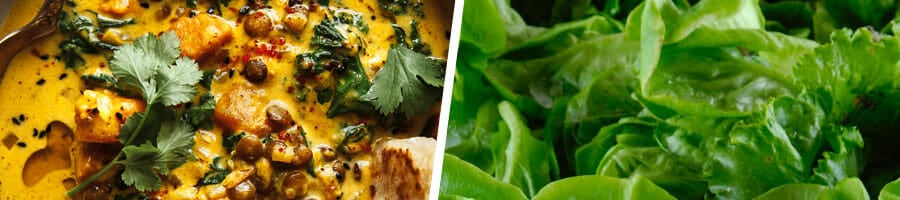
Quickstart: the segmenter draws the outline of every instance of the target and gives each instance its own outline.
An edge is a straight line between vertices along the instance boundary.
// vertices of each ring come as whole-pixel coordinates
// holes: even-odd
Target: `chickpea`
[[[264,82],[268,75],[268,71],[267,66],[260,58],[250,60],[245,63],[243,71],[241,73],[247,80],[253,83],[259,83]]]
[[[286,174],[282,183],[282,192],[285,198],[290,199],[296,199],[306,195],[308,187],[308,181],[306,176],[304,172],[298,171],[291,171]]]
[[[250,134],[240,139],[236,145],[235,152],[235,156],[239,158],[243,159],[247,161],[255,161],[263,155],[264,150],[263,145],[257,136]]]
[[[247,19],[244,22],[244,28],[246,33],[253,37],[262,37],[267,35],[274,28],[274,24],[272,19],[263,11],[256,11],[249,14]]]
[[[278,105],[271,105],[266,108],[266,113],[270,127],[271,127],[273,132],[279,132],[289,127],[294,125],[295,122],[293,121],[292,117],[287,109],[282,106]]]

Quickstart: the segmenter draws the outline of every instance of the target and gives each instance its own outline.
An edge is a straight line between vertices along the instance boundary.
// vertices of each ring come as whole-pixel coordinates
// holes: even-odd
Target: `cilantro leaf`
[[[214,113],[215,105],[215,100],[211,93],[207,92],[200,96],[199,100],[199,104],[195,104],[184,112],[183,118],[195,127],[200,128],[209,129],[213,129],[212,118]]]
[[[189,154],[194,142],[192,138],[194,135],[193,128],[188,124],[182,121],[176,121],[172,120],[162,124],[160,131],[157,137],[157,149],[161,152],[155,163],[157,164],[156,169],[163,175],[167,175],[170,170],[184,163]]]
[[[180,42],[172,31],[165,33],[158,39],[150,35],[146,35],[136,40],[133,44],[123,45],[114,55],[110,63],[110,69],[115,77],[124,85],[136,88],[143,92],[144,99],[149,103],[160,103],[169,106],[187,102],[196,92],[191,92],[193,85],[199,81],[203,74],[197,70],[197,64],[186,58],[175,60],[180,54]],[[174,62],[175,66],[165,67]]]
[[[175,110],[171,108],[167,108],[158,104],[154,104],[150,106],[149,112],[144,112],[136,113],[126,119],[126,122],[120,127],[120,141],[122,144],[142,144],[153,140],[154,136],[161,130],[159,125],[168,119],[174,119],[176,116]],[[141,128],[139,133],[136,133],[138,126],[143,119],[145,125]],[[131,143],[129,143],[127,140],[133,137]],[[133,134],[138,134],[135,136],[130,136]]]
[[[148,102],[155,103],[161,103],[168,106],[175,105],[190,101],[192,97],[196,96],[197,91],[194,85],[197,84],[202,77],[202,72],[198,70],[198,64],[188,58],[182,58],[175,60],[175,65],[168,68],[168,70],[160,70],[156,77],[156,82],[158,91],[153,99],[148,99]]]
[[[189,58],[180,58],[179,39],[170,31],[157,38],[152,35],[146,35],[138,39],[132,44],[125,45],[115,52],[110,62],[110,69],[119,87],[140,91],[148,105],[145,111],[137,113],[129,117],[120,129],[120,142],[125,146],[112,162],[68,192],[69,197],[89,185],[101,175],[107,172],[115,165],[121,165],[125,168],[121,178],[126,185],[133,185],[138,191],[151,191],[160,188],[162,182],[159,175],[165,176],[173,169],[184,163],[191,154],[193,143],[194,127],[186,120],[178,120],[175,109],[169,107],[190,101],[197,93],[196,85],[203,76],[196,63]],[[208,93],[201,100],[205,101],[197,109],[186,113],[209,113],[216,103]],[[198,118],[209,118],[209,114],[204,114]]]
[[[443,87],[443,70],[439,62],[402,46],[393,46],[389,51],[385,66],[375,76],[372,86],[366,94],[361,97],[364,100],[371,101],[382,114],[387,115],[396,112],[399,106],[399,111],[403,113],[408,117],[422,113],[428,110],[433,103],[440,97],[440,90],[434,87]]]
[[[125,168],[121,177],[124,182],[129,185],[134,185],[137,190],[142,191],[147,191],[154,190],[161,187],[161,180],[154,171],[156,159],[161,155],[159,150],[148,143],[144,143],[143,145],[139,146],[130,145],[123,148],[121,152],[124,152],[126,159],[121,161],[117,161],[118,164],[122,164]]]

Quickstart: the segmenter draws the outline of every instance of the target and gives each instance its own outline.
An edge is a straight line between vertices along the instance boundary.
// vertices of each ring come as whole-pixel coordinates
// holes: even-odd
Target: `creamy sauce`
[[[0,85],[0,162],[0,199],[63,199],[67,190],[75,185],[75,173],[71,158],[79,141],[72,142],[72,133],[77,127],[75,121],[75,104],[83,91],[90,88],[80,79],[81,75],[108,71],[106,56],[112,54],[82,54],[85,60],[84,66],[68,70],[63,62],[53,58],[60,53],[58,45],[67,36],[55,34],[35,42],[21,51],[11,63]],[[218,80],[213,81],[211,92],[218,100],[224,94],[238,87],[250,87],[265,90],[263,105],[271,101],[283,102],[293,118],[306,132],[315,161],[324,160],[324,154],[316,147],[325,146],[335,148],[343,137],[339,132],[342,123],[375,122],[372,118],[346,114],[331,118],[326,117],[329,103],[320,104],[315,101],[315,92],[310,92],[305,102],[296,101],[294,91],[295,55],[312,51],[310,44],[314,26],[321,20],[326,9],[359,12],[369,28],[368,33],[361,35],[361,42],[365,47],[359,58],[370,81],[382,67],[388,51],[396,41],[390,18],[386,17],[377,0],[332,0],[331,6],[309,14],[309,22],[302,33],[294,34],[281,30],[272,31],[266,38],[251,38],[244,30],[239,11],[246,1],[232,1],[228,7],[223,8],[223,18],[231,22],[233,39],[223,45],[230,63],[200,60],[202,70],[217,70]],[[340,156],[346,163],[359,164],[362,174],[360,181],[346,176],[342,182],[337,181],[330,162],[316,162],[314,170],[318,176],[311,193],[324,198],[371,199],[372,172],[368,169],[373,156],[365,153],[351,156]],[[429,45],[434,57],[446,58],[450,25],[451,2],[437,0],[424,3],[425,17],[420,19],[408,16],[396,16],[396,23],[409,33],[411,19],[419,19],[418,28],[424,43]],[[161,2],[149,1],[149,8],[141,8],[136,0],[132,0],[130,11],[116,18],[134,18],[138,23],[114,29],[125,35],[125,43],[146,33],[160,33],[168,30],[177,17],[179,7],[186,7],[184,1]],[[193,152],[199,160],[188,162],[171,172],[169,176],[190,183],[197,182],[209,169],[209,163],[216,157],[231,157],[222,145],[222,141],[229,133],[219,124],[212,130],[196,132]],[[279,42],[284,39],[284,45],[274,45],[278,56],[261,56],[268,65],[268,79],[260,84],[252,84],[236,72],[229,76],[229,69],[243,71],[243,57],[257,47]],[[42,2],[18,0],[13,6],[10,13],[0,30],[0,34],[4,35],[27,23],[39,8]],[[439,106],[435,105],[427,114],[410,119],[408,126],[395,131],[384,128],[375,128],[376,138],[402,138],[420,135],[429,118],[437,114]],[[179,198],[176,193],[188,191],[210,192],[215,186],[194,187],[190,184],[171,183],[164,178],[163,188],[148,195],[166,198]],[[87,11],[99,11],[105,0],[74,0],[79,14],[90,15]],[[287,0],[270,0],[268,5],[274,8],[275,15],[281,17],[286,14]],[[161,19],[157,12],[166,5],[171,6],[171,14]],[[210,8],[210,2],[202,1],[196,8]],[[71,12],[72,7],[66,7],[66,12]],[[196,11],[204,15],[205,9]]]

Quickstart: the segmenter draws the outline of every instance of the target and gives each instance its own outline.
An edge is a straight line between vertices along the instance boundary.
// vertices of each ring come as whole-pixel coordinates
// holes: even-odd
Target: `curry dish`
[[[452,2],[445,0],[200,0],[173,1],[155,0],[71,0],[65,5],[57,34],[33,42],[14,58],[0,84],[0,199],[421,199],[425,199],[429,190],[438,112],[450,33]],[[16,1],[0,30],[3,36],[28,22],[38,11],[42,1]]]

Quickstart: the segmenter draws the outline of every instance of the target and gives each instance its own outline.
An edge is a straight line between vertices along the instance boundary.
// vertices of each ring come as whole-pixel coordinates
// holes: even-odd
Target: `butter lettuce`
[[[896,199],[900,169],[900,156],[896,156],[897,137],[893,130],[900,130],[900,81],[900,39],[900,25],[892,20],[899,5],[886,1],[853,0],[849,1],[663,0],[632,1],[628,0],[593,1],[569,0],[550,2],[527,0],[492,0],[466,4],[463,27],[452,98],[447,145],[442,184],[442,199],[771,199]],[[486,196],[488,188],[496,188],[498,196]]]

